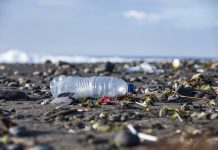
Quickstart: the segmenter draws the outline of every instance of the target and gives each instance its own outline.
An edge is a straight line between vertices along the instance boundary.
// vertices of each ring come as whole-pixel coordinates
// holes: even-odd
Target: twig
[[[183,120],[180,115],[176,112],[175,113],[180,122],[183,122]]]
[[[144,107],[148,107],[148,106],[142,103],[136,102],[135,103],[137,104]]]

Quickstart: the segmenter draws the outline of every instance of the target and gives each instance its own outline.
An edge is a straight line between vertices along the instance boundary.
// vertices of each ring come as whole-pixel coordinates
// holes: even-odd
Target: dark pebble
[[[76,125],[78,129],[82,129],[86,127],[85,123],[81,122],[78,122]]]
[[[0,90],[0,99],[11,100],[17,100],[24,99],[28,99],[28,95],[25,93],[21,91],[16,91],[4,90]]]
[[[160,130],[165,128],[162,124],[158,123],[156,123],[152,125],[153,130],[155,127],[155,129],[159,129]]]
[[[109,120],[115,122],[116,121],[120,121],[120,115],[114,114],[110,115],[109,116]]]
[[[202,98],[203,97],[205,93],[202,91],[198,91],[195,93],[195,97],[200,98]]]
[[[177,90],[178,93],[184,96],[187,96],[194,97],[195,95],[194,89],[192,87],[188,87],[180,86]]]
[[[135,146],[139,144],[139,137],[137,135],[130,133],[132,132],[126,131],[120,131],[115,137],[115,138],[114,142],[116,146],[121,147],[126,147]]]
[[[114,64],[110,62],[105,62],[107,63],[102,64],[95,69],[96,74],[97,73],[102,72],[112,72],[114,68]]]

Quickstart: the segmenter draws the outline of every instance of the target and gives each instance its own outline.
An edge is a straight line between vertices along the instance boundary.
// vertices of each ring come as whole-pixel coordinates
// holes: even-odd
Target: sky
[[[177,56],[200,57],[218,57],[218,0],[106,0],[18,0],[0,0],[0,53],[9,49],[17,49],[29,53],[62,54],[76,55],[119,56]]]

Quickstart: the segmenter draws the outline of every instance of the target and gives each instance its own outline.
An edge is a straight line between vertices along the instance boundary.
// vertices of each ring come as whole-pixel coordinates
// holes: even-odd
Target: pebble
[[[15,136],[25,136],[27,133],[27,129],[23,126],[13,126],[15,127],[10,127],[9,129],[9,133]]]
[[[54,149],[50,146],[45,144],[39,144],[41,145],[37,145],[29,149],[30,150],[52,150]]]
[[[86,74],[91,72],[91,69],[89,68],[86,68],[82,71]]]
[[[66,97],[58,97],[56,98],[55,98],[49,103],[54,104],[62,104],[69,105],[73,103],[73,99]]]
[[[114,142],[116,146],[121,147],[126,147],[135,146],[139,144],[139,137],[137,135],[130,133],[132,132],[126,131],[120,131],[115,137]]]
[[[47,70],[48,75],[53,75],[55,72],[55,70],[50,68]]]
[[[208,103],[212,106],[216,106],[217,104],[218,103],[214,100],[212,100]]]
[[[96,73],[103,72],[113,72],[114,66],[114,64],[110,62],[106,62],[106,63],[99,65],[95,70]]]
[[[7,150],[23,150],[23,146],[20,144],[11,144],[6,146]]]
[[[196,91],[195,96],[195,97],[200,98],[201,98],[206,94],[202,91]]]
[[[10,87],[17,87],[18,85],[18,83],[16,82],[9,82],[7,86]]]
[[[210,115],[210,119],[213,120],[217,118],[218,118],[218,113],[213,113]]]
[[[128,119],[128,114],[123,114],[120,119],[122,121],[127,121]]]
[[[19,75],[21,73],[18,71],[14,71],[13,74],[15,75]]]
[[[32,73],[34,74],[32,75],[37,76],[41,75],[43,74],[39,71],[36,71]]]
[[[121,118],[119,114],[111,114],[113,115],[109,115],[109,120],[115,122],[116,121],[120,121],[120,117]]]
[[[12,100],[27,99],[29,98],[27,94],[25,92],[21,91],[16,91],[4,90],[0,90],[0,99]]]
[[[39,104],[44,105],[49,104],[51,101],[50,97],[49,99],[46,99],[44,100]]]
[[[213,99],[215,97],[213,95],[209,94],[205,94],[203,98],[208,99]]]

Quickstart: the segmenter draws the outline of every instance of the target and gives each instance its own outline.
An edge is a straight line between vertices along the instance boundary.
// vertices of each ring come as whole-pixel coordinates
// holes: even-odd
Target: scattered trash
[[[147,141],[155,142],[159,139],[155,136],[154,136],[142,133],[137,131],[133,126],[129,124],[128,126],[127,124],[127,126],[131,133],[137,135],[142,142]]]
[[[53,79],[50,84],[50,89],[53,96],[56,97],[60,94],[63,93],[74,93],[73,98],[77,99],[90,97],[95,98],[99,98],[104,96],[115,97],[123,96],[129,92],[133,92],[134,88],[133,84],[129,84],[122,79],[115,77],[98,76],[90,77],[84,77],[64,76],[60,76]]]
[[[123,131],[117,132],[119,133],[115,136],[114,143],[117,147],[130,147],[138,145],[140,142],[139,137],[135,134],[132,133],[128,131],[123,130],[125,131]]]
[[[107,96],[103,96],[98,102],[98,104],[101,104],[99,105],[104,104],[113,104],[115,102],[112,100]]]
[[[174,69],[175,69],[179,68],[181,64],[179,59],[175,59],[172,61],[172,65]]]
[[[161,69],[157,69],[155,66],[144,62],[144,63],[139,64],[141,65],[135,66],[126,66],[124,69],[125,72],[128,73],[140,72],[153,73],[160,73],[165,72]]]

